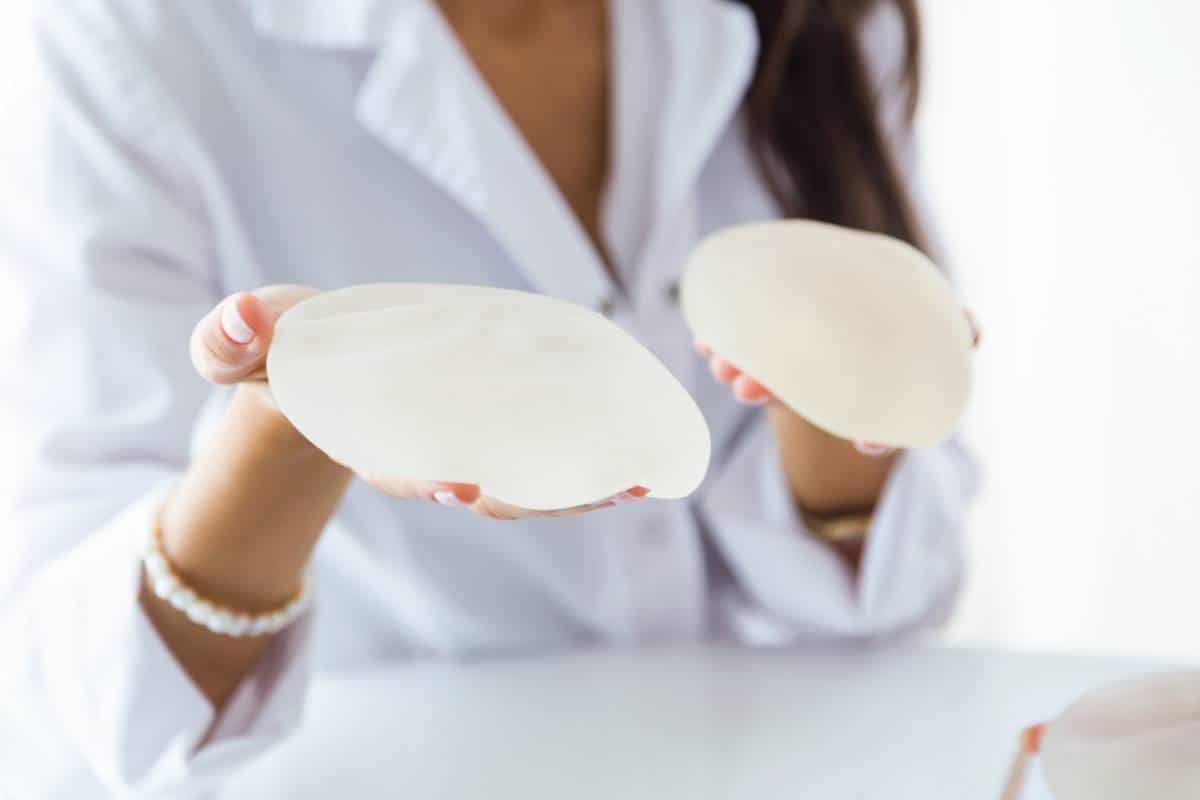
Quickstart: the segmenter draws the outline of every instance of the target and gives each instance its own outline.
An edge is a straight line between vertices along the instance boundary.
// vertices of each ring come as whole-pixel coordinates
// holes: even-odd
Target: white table
[[[376,798],[527,800],[550,798],[634,800],[756,798],[967,800],[998,797],[1021,727],[1054,714],[1085,690],[1148,671],[1148,665],[1125,661],[895,645],[770,651],[724,648],[606,651],[469,665],[415,664],[316,681],[302,731],[234,781],[225,798]]]

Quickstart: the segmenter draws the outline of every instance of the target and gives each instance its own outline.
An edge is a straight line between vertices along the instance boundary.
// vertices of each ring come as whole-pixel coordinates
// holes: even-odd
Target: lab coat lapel
[[[653,268],[641,271],[640,282],[662,280],[653,273],[666,269],[677,276],[684,258],[679,249],[691,246],[698,231],[696,189],[703,168],[740,107],[752,79],[758,52],[758,36],[753,16],[746,6],[726,0],[660,0],[663,22],[666,75],[671,82],[662,111],[657,149],[660,156],[657,167],[654,218],[642,260]]]
[[[660,176],[662,212],[669,214],[692,187],[720,136],[741,104],[752,77],[758,50],[758,38],[752,14],[745,6],[725,0],[662,0],[666,17],[667,73],[672,81],[671,90],[666,94],[660,151],[663,155]]]
[[[376,54],[355,101],[355,114],[360,123],[391,149],[404,156],[429,179],[476,216],[484,215],[485,206],[478,149],[475,145],[463,86],[445,53],[439,14],[428,0],[276,0],[244,0],[250,4],[251,19],[258,33],[297,45],[323,49],[370,51]]]
[[[477,71],[431,0],[255,0],[254,21],[259,30],[290,41],[321,47],[366,48],[378,50],[357,97],[355,112],[360,123],[481,222],[537,291],[595,308],[607,302],[616,290],[602,261],[569,206]]]
[[[249,8],[249,13],[254,26],[259,33],[294,44],[327,49],[373,49],[384,41],[412,0],[294,0],[242,0]]]
[[[548,295],[599,309],[618,291],[602,259],[564,197],[456,39],[448,30],[446,52],[452,55],[463,85],[463,110],[474,139],[484,202],[479,214],[499,243],[504,247],[535,288]]]
[[[446,56],[437,11],[422,3],[409,0],[372,64],[357,97],[355,112],[360,123],[383,143],[406,158],[416,168],[476,217],[485,217],[489,205],[482,176],[481,157],[464,84],[454,63]]]
[[[355,114],[362,125],[480,220],[537,291],[593,307],[600,306],[617,291],[601,260],[563,198],[465,54],[430,0],[250,0],[255,27],[267,35],[314,47],[371,49],[378,51],[358,95]],[[694,189],[702,169],[745,94],[757,54],[757,37],[751,12],[730,0],[656,0],[664,20],[666,73],[646,76],[646,80],[669,80],[656,147],[655,205],[642,262],[679,261],[671,256],[690,235],[695,223]],[[637,125],[637,120],[616,120],[617,125]],[[638,284],[651,277],[643,271]]]

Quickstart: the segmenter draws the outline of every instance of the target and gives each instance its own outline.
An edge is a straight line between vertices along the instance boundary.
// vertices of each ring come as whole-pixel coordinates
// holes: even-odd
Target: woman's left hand
[[[773,394],[762,384],[716,352],[704,342],[698,341],[694,344],[698,352],[708,359],[710,370],[715,378],[723,384],[730,386],[734,397],[738,402],[753,406],[764,406],[777,401]],[[860,454],[878,459],[894,452],[895,448],[880,444],[855,440],[851,443]],[[964,313],[970,326],[973,344],[977,347],[980,340],[980,331],[970,311],[965,309]]]

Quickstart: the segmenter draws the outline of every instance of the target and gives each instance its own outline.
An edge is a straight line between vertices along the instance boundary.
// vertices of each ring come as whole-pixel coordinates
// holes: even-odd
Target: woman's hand
[[[697,341],[695,345],[697,351],[708,360],[710,370],[716,380],[730,387],[733,395],[738,402],[753,406],[764,406],[776,401],[771,392],[754,378],[746,374],[703,342]],[[851,445],[862,455],[874,458],[881,458],[894,452],[894,448],[880,444],[854,440]],[[974,346],[978,346],[980,339],[980,331],[970,311],[964,308],[964,313],[970,326]]]
[[[776,400],[765,386],[704,344],[697,342],[697,349],[708,359],[710,368],[717,380],[730,386],[734,397],[741,403],[766,406],[786,481],[796,503],[810,518],[832,517],[868,511],[876,506],[890,475],[896,452],[893,448],[866,442],[848,442],[820,429]],[[846,551],[849,562],[855,565],[862,548],[854,548]],[[978,344],[979,332],[968,312],[974,339]]]
[[[709,361],[709,368],[715,379],[731,388],[734,398],[745,405],[762,406],[778,402],[772,393],[754,378],[744,373],[737,367],[703,342],[697,341],[695,345],[697,351]],[[860,454],[873,458],[881,458],[894,452],[894,448],[878,444],[854,440],[850,443]]]
[[[315,289],[299,286],[269,286],[252,292],[235,294],[218,305],[196,325],[191,340],[191,356],[196,369],[202,377],[217,385],[239,384],[239,392],[251,392],[263,406],[271,411],[279,424],[290,426],[275,404],[266,381],[265,363],[277,319],[288,309],[319,292]],[[489,519],[512,520],[533,517],[563,517],[636,501],[646,496],[649,490],[644,487],[634,486],[612,497],[588,504],[559,510],[538,511],[517,507],[484,495],[477,484],[405,479],[376,475],[359,475],[369,485],[392,497],[425,500],[453,508],[462,508]]]

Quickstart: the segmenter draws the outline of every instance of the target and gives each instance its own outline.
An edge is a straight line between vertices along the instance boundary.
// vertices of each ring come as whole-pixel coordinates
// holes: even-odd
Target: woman
[[[831,438],[781,406],[718,354],[695,355],[672,289],[689,248],[707,231],[750,220],[796,214],[889,233],[924,245],[912,194],[910,120],[916,94],[917,24],[913,1],[533,0],[479,3],[451,0],[263,0],[173,4],[142,0],[62,0],[44,5],[38,33],[54,101],[47,136],[50,198],[38,252],[13,261],[34,303],[17,390],[36,449],[6,540],[17,555],[3,580],[6,651],[23,657],[2,688],[54,736],[59,761],[42,769],[61,794],[97,786],[200,793],[297,723],[307,671],[414,658],[548,650],[592,643],[630,644],[709,637],[759,644],[894,634],[944,620],[960,580],[960,535],[972,468],[957,443],[895,455]],[[708,480],[689,502],[640,501],[641,489],[548,519],[487,499],[480,487],[385,475],[363,482],[310,445],[275,409],[261,373],[276,316],[313,291],[381,280],[459,282],[536,290],[602,310],[657,354],[698,399],[715,437]],[[310,568],[317,608],[273,635],[233,637],[211,631],[150,590],[140,559],[155,532],[167,564],[195,594],[250,615],[278,609],[296,594]]]

